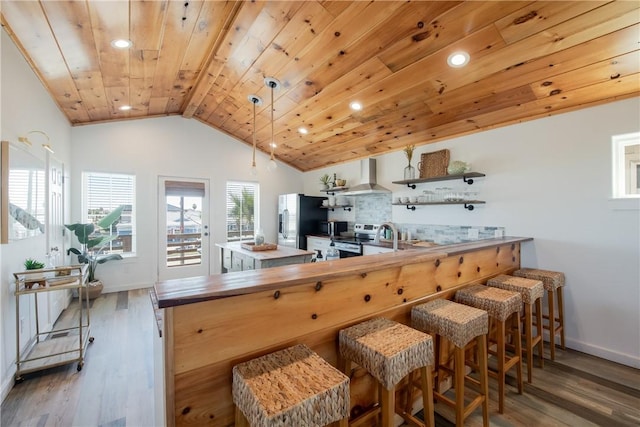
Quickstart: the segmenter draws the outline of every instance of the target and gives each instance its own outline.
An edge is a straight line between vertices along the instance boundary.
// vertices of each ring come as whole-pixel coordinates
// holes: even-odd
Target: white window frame
[[[628,176],[628,173],[635,174],[638,168],[627,168],[625,152],[625,148],[631,145],[640,144],[640,132],[620,135],[614,135],[612,138],[612,199],[635,199],[640,198],[640,194],[628,194],[626,188],[626,183],[629,178],[633,182],[637,182],[637,176],[634,175]]]
[[[136,177],[134,174],[112,173],[104,172],[86,171],[82,173],[82,223],[92,222],[89,216],[89,177],[93,175],[98,176],[104,176],[112,178],[125,178],[131,180],[131,194],[123,199],[114,195],[110,188],[109,195],[105,196],[110,200],[109,206],[100,206],[111,210],[116,208],[122,204],[131,204],[131,251],[127,252],[112,251],[108,249],[103,253],[118,253],[124,258],[136,257],[137,240],[136,213]]]
[[[260,217],[259,213],[260,199],[260,186],[258,182],[244,181],[235,181],[231,180],[226,182],[225,191],[225,238],[227,242],[240,241],[246,241],[253,240],[256,232],[260,227]],[[253,221],[254,225],[253,230],[253,235],[242,237],[242,233],[240,231],[240,237],[229,239],[229,230],[228,226],[229,222],[229,199],[230,191],[229,193],[230,186],[241,186],[253,187],[254,203]]]

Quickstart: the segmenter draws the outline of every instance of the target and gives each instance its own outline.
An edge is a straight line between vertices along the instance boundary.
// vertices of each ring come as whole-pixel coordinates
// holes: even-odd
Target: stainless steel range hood
[[[390,193],[391,191],[384,187],[377,184],[376,171],[376,160],[372,158],[361,160],[361,179],[359,184],[342,193],[344,195],[360,195],[373,194]]]

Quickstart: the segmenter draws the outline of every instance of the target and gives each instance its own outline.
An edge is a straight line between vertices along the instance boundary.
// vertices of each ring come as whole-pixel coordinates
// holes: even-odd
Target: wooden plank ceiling
[[[256,135],[258,148],[269,153],[271,137],[270,91],[263,78],[274,77],[282,83],[274,93],[274,125],[275,157],[303,171],[400,149],[408,144],[421,145],[495,127],[640,95],[640,1],[472,1],[166,1],[2,1],[2,23],[73,125],[164,115],[177,115],[198,120],[251,145],[253,126],[251,94],[259,95],[265,102],[257,108]],[[470,55],[470,63],[461,69],[447,66],[447,56],[461,49]],[[114,49],[110,41],[119,38],[131,39],[133,46],[127,50]],[[353,112],[348,105],[355,99],[363,104],[363,111]],[[123,105],[133,106],[128,112],[118,110]],[[298,128],[305,127],[309,134],[301,135]]]

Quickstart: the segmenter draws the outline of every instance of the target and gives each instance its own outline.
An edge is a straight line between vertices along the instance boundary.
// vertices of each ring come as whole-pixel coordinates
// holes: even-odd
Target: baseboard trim
[[[638,369],[640,368],[640,356],[622,353],[594,345],[575,340],[565,337],[566,341],[566,346],[572,349],[594,356],[617,363]],[[556,339],[556,344],[559,344],[559,338]]]

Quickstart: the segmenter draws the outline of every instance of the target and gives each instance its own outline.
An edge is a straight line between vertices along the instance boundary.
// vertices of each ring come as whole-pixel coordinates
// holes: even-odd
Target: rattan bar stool
[[[519,277],[542,281],[547,294],[548,314],[542,317],[547,320],[547,324],[543,328],[549,330],[550,354],[551,360],[555,360],[555,336],[560,334],[561,348],[565,350],[564,316],[563,293],[563,289],[565,282],[565,275],[561,272],[528,268],[523,268],[514,272],[513,275]],[[557,300],[557,314],[556,311],[556,298]]]
[[[341,427],[347,427],[350,404],[349,378],[328,363],[305,345],[300,344],[233,366],[233,400],[236,407],[235,426],[265,427],[270,426],[323,426],[338,421]]]
[[[508,370],[515,366],[516,370],[518,394],[522,394],[523,389],[522,374],[522,359],[520,317],[520,311],[523,304],[520,293],[482,285],[473,285],[455,292],[455,298],[457,302],[478,308],[486,311],[496,327],[496,350],[497,366],[495,370],[489,368],[489,375],[498,379],[499,413],[504,413],[505,377]],[[508,333],[515,343],[515,354],[509,358],[506,353],[506,337]],[[506,322],[510,321],[511,325],[507,329]]]
[[[506,275],[499,275],[487,281],[487,285],[490,286],[520,293],[524,306],[524,317],[520,319],[524,322],[525,348],[522,350],[527,352],[527,382],[532,383],[533,359],[534,348],[537,348],[539,365],[542,369],[544,365],[544,353],[542,328],[538,325],[542,325],[542,298],[544,294],[544,289],[541,281]],[[533,337],[533,308],[535,304],[536,316],[536,335]]]
[[[433,341],[431,336],[404,325],[385,318],[375,318],[339,331],[340,364],[343,371],[348,374],[351,369],[351,362],[356,363],[369,372],[378,382],[380,402],[356,421],[381,413],[383,427],[394,427],[393,417],[396,412],[405,419],[413,423],[435,427],[433,408],[432,373],[430,366],[433,366]],[[411,414],[396,406],[395,397],[395,389],[405,376],[419,369],[421,374],[425,424]]]
[[[436,399],[455,409],[456,426],[460,427],[464,425],[464,421],[478,406],[482,405],[483,426],[487,427],[489,423],[489,403],[487,353],[488,313],[481,310],[444,299],[438,299],[413,307],[411,312],[412,326],[417,329],[428,333],[435,334],[436,340],[435,352],[436,390],[433,394]],[[454,374],[455,402],[439,391],[440,373],[441,369]],[[466,375],[465,348],[473,344],[478,362],[474,367],[478,370],[479,381]],[[440,361],[440,351],[443,337],[455,346],[453,353],[454,363],[454,370],[449,369],[448,364],[449,360]],[[469,404],[465,405],[465,380],[477,387],[478,395]]]

